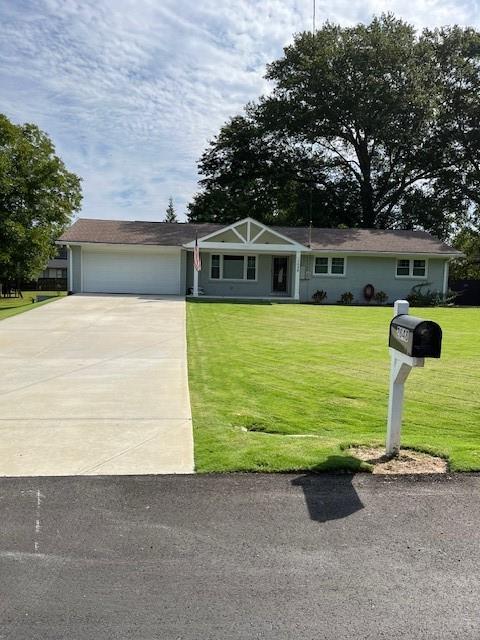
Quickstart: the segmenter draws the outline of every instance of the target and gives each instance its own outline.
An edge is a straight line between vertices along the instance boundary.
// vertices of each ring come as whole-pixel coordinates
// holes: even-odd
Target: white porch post
[[[295,262],[294,293],[293,298],[298,301],[300,297],[300,273],[301,257],[301,253],[297,251],[295,255]]]
[[[448,289],[449,267],[449,262],[447,259],[444,264],[443,283],[443,292],[444,296],[447,293]]]
[[[68,291],[71,292],[73,291],[73,275],[72,262],[73,264],[72,255],[72,250],[70,246],[71,245],[67,245],[68,255]]]
[[[193,268],[193,295],[194,297],[198,297],[198,272],[195,267],[194,265]]]

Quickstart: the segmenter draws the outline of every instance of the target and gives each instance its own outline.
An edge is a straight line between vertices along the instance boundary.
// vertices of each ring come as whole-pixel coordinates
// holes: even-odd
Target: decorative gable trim
[[[272,250],[276,248],[280,248],[293,251],[309,251],[308,247],[295,241],[294,240],[251,218],[247,217],[204,236],[198,238],[198,243],[206,248],[217,248],[222,245],[224,248],[247,249],[255,249]],[[235,243],[222,241],[220,237],[227,232],[233,232],[238,238],[238,242]],[[278,238],[279,242],[260,242],[265,234],[271,237]],[[193,248],[195,245],[195,240],[184,245],[185,248]],[[241,233],[239,229],[243,229]],[[242,232],[246,230],[246,234]]]

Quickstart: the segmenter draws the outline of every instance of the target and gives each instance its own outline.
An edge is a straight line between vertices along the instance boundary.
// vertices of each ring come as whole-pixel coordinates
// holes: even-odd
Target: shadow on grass
[[[275,300],[255,300],[251,299],[231,298],[218,299],[216,298],[210,298],[207,296],[198,297],[198,298],[187,296],[186,299],[189,303],[199,304],[206,303],[218,304],[253,305],[257,305],[270,306],[278,302]],[[283,299],[279,298],[280,302]]]
[[[30,300],[28,300],[20,304],[12,305],[2,305],[0,301],[0,311],[4,311],[16,309],[35,304]]]
[[[318,522],[324,522],[347,517],[364,508],[355,488],[352,483],[354,474],[318,475],[309,472],[292,480],[292,485],[301,487],[304,493],[305,501],[311,520]],[[349,456],[330,456],[325,462],[319,465],[317,471],[337,470],[341,468],[353,471],[361,469],[361,461]]]

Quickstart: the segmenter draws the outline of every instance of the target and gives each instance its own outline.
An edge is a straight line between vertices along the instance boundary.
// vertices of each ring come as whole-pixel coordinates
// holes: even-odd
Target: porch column
[[[195,267],[194,265],[193,268],[193,295],[194,297],[198,297],[198,272]]]
[[[68,266],[67,270],[68,280],[68,292],[72,293],[73,289],[73,269],[72,250],[70,246],[71,245],[67,245],[68,257]]]
[[[449,269],[449,262],[447,259],[444,264],[443,283],[443,295],[447,294],[448,290]]]
[[[298,301],[300,297],[300,272],[301,256],[301,252],[296,252],[295,257],[294,292],[293,298]]]

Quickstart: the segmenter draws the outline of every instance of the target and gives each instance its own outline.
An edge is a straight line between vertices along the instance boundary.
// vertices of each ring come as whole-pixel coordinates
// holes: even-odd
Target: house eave
[[[395,257],[400,256],[426,258],[438,258],[451,259],[461,257],[462,254],[455,252],[431,252],[425,251],[421,252],[409,251],[401,251],[397,250],[393,251],[369,251],[339,250],[327,249],[329,250],[316,249],[312,249],[308,252],[312,255],[333,256],[342,255],[356,257]]]
[[[78,241],[70,242],[65,240],[63,244],[70,248],[75,247],[80,247],[86,250],[96,250],[113,251],[116,249],[124,253],[133,252],[140,253],[144,252],[153,253],[170,253],[168,254],[179,253],[182,251],[182,247],[178,245],[141,244],[123,243],[94,242]]]
[[[356,257],[396,257],[400,256],[426,258],[449,259],[461,258],[465,255],[460,252],[439,252],[391,251],[359,251],[339,249],[321,249],[315,248],[311,249],[302,245],[250,244],[219,242],[206,244],[199,242],[199,248],[204,251],[240,252],[244,253],[293,254],[299,252],[305,255],[333,256],[342,255]],[[134,243],[102,242],[86,240],[80,241],[57,240],[55,244],[60,245],[92,247],[119,248],[149,248],[187,250],[193,250],[194,244],[190,243],[182,244]]]

